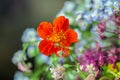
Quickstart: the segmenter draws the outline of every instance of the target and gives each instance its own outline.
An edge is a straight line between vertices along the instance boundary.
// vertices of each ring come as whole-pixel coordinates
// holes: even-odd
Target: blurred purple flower
[[[107,51],[107,58],[106,58],[108,63],[115,63],[116,62],[118,58],[116,54],[116,48],[111,48],[110,51]]]
[[[83,52],[83,55],[78,56],[77,59],[81,66],[83,66],[83,69],[87,68],[86,67],[86,65],[90,65],[91,63],[97,70],[98,68],[102,63],[103,65],[104,60],[103,62],[103,56],[101,55],[100,57],[100,54],[98,53],[100,53],[98,49],[94,48],[95,49],[89,49]],[[99,65],[98,63],[99,61]]]
[[[110,63],[114,63],[118,60],[117,51],[116,53],[117,49],[115,48],[110,48],[110,50],[105,51],[101,51],[104,49],[102,47],[98,46],[98,47],[91,49],[85,50],[82,55],[78,56],[77,59],[80,64],[81,67],[82,65],[82,70],[85,71],[86,71],[86,69],[87,65],[88,65],[92,64],[95,68],[96,70],[100,68],[98,67],[104,66],[102,65]]]

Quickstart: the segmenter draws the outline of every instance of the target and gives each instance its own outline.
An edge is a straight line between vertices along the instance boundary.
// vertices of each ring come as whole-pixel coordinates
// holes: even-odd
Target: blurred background
[[[11,59],[13,55],[17,50],[22,49],[21,37],[23,33],[24,30],[29,27],[32,27],[36,29],[37,25],[42,21],[52,21],[55,17],[56,15],[60,10],[63,7],[64,3],[65,0],[0,0],[0,38],[0,55],[1,53],[0,60],[0,80],[13,80],[13,78],[14,74],[17,69],[15,65],[12,64]]]

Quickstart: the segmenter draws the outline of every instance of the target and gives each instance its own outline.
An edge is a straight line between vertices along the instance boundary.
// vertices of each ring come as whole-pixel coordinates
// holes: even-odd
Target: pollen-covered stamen
[[[53,42],[58,43],[62,41],[63,40],[65,40],[65,35],[62,33],[54,33],[51,37],[47,38]]]

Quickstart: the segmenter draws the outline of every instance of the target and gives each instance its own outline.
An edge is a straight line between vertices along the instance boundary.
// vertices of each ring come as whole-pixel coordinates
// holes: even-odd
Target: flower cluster
[[[120,80],[120,0],[75,0],[73,1],[66,1],[63,7],[59,13],[58,13],[56,18],[53,21],[53,23],[47,22],[42,22],[38,25],[36,31],[32,28],[30,28],[26,29],[22,37],[23,47],[24,48],[20,50],[13,55],[12,61],[18,68],[21,72],[16,72],[15,77],[14,75],[15,80],[20,80],[18,79],[21,75],[21,80],[25,78],[29,80],[83,80]]]
[[[94,49],[89,49],[84,51],[82,55],[78,56],[77,59],[80,65],[80,69],[84,72],[89,72],[89,74],[91,74],[88,70],[88,66],[91,66],[92,64],[92,69],[96,70],[94,71],[90,71],[93,72],[97,73],[97,74],[96,78],[100,79],[101,78],[105,75],[101,74],[105,71],[104,70],[100,70],[105,67],[106,64],[107,68],[106,67],[105,72],[110,71],[111,71],[112,73],[113,69],[114,69],[118,70],[114,73],[119,72],[119,65],[117,61],[120,61],[119,59],[120,55],[119,48],[110,48],[110,51],[109,49],[105,50],[104,49],[106,48],[102,48],[102,50],[101,50],[97,48],[92,48]],[[120,78],[120,77],[119,73],[116,77]],[[106,75],[106,79],[109,79],[109,75],[108,78]],[[117,63],[118,66],[116,66],[116,61]],[[110,70],[108,69],[110,68]],[[110,67],[111,66],[111,69]],[[98,71],[100,72],[97,72]]]

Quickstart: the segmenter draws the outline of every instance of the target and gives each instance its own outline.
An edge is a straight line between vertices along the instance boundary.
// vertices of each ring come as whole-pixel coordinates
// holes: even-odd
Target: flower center
[[[49,38],[48,39],[56,43],[58,43],[62,41],[63,40],[65,40],[65,35],[62,33],[57,33],[59,34],[55,33]]]

